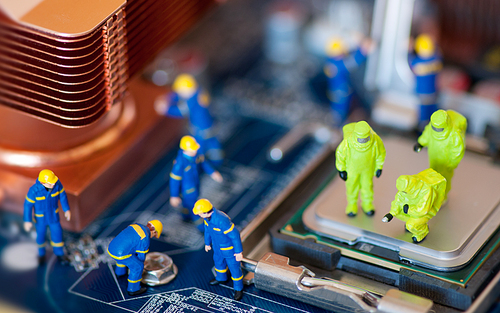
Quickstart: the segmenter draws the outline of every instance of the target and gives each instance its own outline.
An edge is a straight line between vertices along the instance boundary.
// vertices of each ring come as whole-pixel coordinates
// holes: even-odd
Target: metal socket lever
[[[328,278],[315,278],[315,273],[303,266],[289,266],[289,258],[270,252],[257,261],[243,258],[242,267],[246,270],[254,273],[253,282],[256,288],[298,300],[328,310],[338,312],[347,312],[396,313],[428,313],[434,303],[430,300],[423,298],[394,289],[389,290],[383,297],[365,290]]]
[[[317,142],[324,143],[332,140],[332,136],[338,138],[337,134],[334,134],[332,130],[326,126],[320,123],[308,122],[297,125],[294,127],[274,144],[269,150],[267,155],[269,160],[272,162],[280,162],[285,156],[289,152],[302,142],[306,137],[313,136]]]

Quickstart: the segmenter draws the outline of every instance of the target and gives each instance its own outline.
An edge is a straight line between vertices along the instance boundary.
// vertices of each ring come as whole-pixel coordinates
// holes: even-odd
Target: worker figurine
[[[465,134],[467,126],[467,121],[465,117],[456,111],[450,110],[439,110],[432,114],[430,122],[425,128],[414,147],[415,152],[420,152],[423,146],[428,148],[429,167],[441,174],[446,179],[447,183],[446,188],[445,201],[451,188],[451,183],[454,173],[455,168],[458,166],[464,155],[465,149]]]
[[[204,219],[205,230],[204,234],[205,242],[205,251],[207,252],[213,248],[213,256],[216,274],[216,277],[210,281],[210,285],[217,285],[227,280],[227,270],[229,269],[233,283],[233,287],[235,291],[234,296],[234,300],[241,300],[243,293],[243,274],[239,263],[243,260],[242,248],[242,244],[239,231],[235,227],[230,218],[224,213],[214,207],[208,199],[199,199],[196,203],[193,209],[194,214],[198,215]]]
[[[213,124],[213,118],[209,111],[210,98],[207,92],[198,87],[198,85],[194,77],[188,74],[180,74],[175,80],[172,87],[173,91],[166,96],[159,97],[155,103],[155,108],[158,113],[177,118],[189,118],[189,127],[190,133],[194,136],[201,147],[201,151],[213,165],[217,167],[221,165],[223,160],[223,152],[220,144],[216,136]]]
[[[51,244],[53,248],[53,252],[61,263],[66,264],[69,262],[69,258],[64,254],[64,246],[62,228],[60,222],[59,211],[59,201],[68,222],[71,218],[71,214],[65,190],[58,178],[51,170],[45,169],[40,172],[37,180],[34,185],[30,187],[24,203],[24,230],[29,231],[32,227],[34,222],[36,226],[38,250],[39,255],[38,260],[40,265],[45,262],[46,249],[45,247],[47,226],[50,230]],[[34,219],[33,216],[33,207],[34,209]]]
[[[372,216],[375,212],[373,202],[373,176],[379,177],[381,176],[386,154],[385,148],[381,139],[364,120],[359,122],[347,124],[343,128],[343,140],[338,147],[336,151],[336,167],[339,172],[340,178],[346,181],[346,186],[347,202],[346,213],[350,218],[357,214],[358,209],[357,205],[359,192],[361,191],[362,209],[368,216]]]
[[[419,114],[419,126],[420,128],[428,122],[433,112],[437,111],[437,95],[436,78],[443,66],[441,58],[436,51],[434,43],[428,35],[422,34],[416,38],[414,47],[416,55],[410,55],[410,67],[416,78],[416,93],[420,101]]]
[[[147,288],[140,285],[142,277],[146,255],[149,251],[150,242],[150,238],[154,237],[159,238],[163,230],[163,224],[158,220],[150,220],[146,226],[137,223],[130,225],[118,234],[110,243],[108,247],[108,253],[116,262],[115,274],[118,276],[126,275],[128,267],[129,270],[127,291],[130,296],[135,296],[146,292]]]
[[[382,222],[390,222],[394,216],[406,223],[405,227],[412,235],[412,239],[414,243],[421,243],[429,233],[428,221],[437,214],[445,198],[446,180],[443,176],[434,170],[430,168],[415,175],[403,175],[398,178],[396,182],[397,192],[395,199],[391,204],[390,212],[383,217]]]
[[[371,52],[374,45],[371,39],[365,38],[362,42],[359,48],[353,54],[349,54],[342,40],[338,39],[334,39],[328,42],[326,49],[327,58],[327,62],[324,68],[324,72],[328,79],[328,97],[330,101],[334,118],[335,124],[342,124],[346,119],[349,113],[350,103],[353,91],[349,82],[349,72],[361,65],[366,59],[367,54]]]
[[[201,163],[201,168],[215,180],[219,183],[223,181],[221,174],[212,167],[209,162],[205,161],[204,156],[198,153],[200,146],[194,138],[190,136],[185,136],[181,138],[179,151],[170,174],[170,204],[174,207],[178,207],[182,202],[183,210],[183,218],[187,221],[196,221],[200,218],[192,212],[195,202],[198,200],[200,187],[200,177],[199,168]]]

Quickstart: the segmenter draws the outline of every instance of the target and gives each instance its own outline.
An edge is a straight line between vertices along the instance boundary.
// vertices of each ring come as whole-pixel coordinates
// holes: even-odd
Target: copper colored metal
[[[214,0],[178,0],[166,1],[144,0],[71,0],[28,0],[20,2],[16,0],[0,0],[0,103],[43,120],[65,127],[82,127],[97,122],[114,105],[121,102],[126,91],[128,78],[135,74],[165,46],[171,43],[196,22],[212,4]]]
[[[47,167],[55,172],[63,184],[68,194],[72,215],[72,222],[62,221],[63,227],[73,231],[80,231],[94,219],[153,164],[176,142],[184,129],[182,121],[169,119],[157,115],[153,107],[154,99],[166,90],[136,79],[129,83],[130,95],[126,97],[122,108],[117,105],[107,116],[88,128],[72,129],[63,128],[43,122],[9,109],[3,109],[4,113],[10,111],[7,115],[6,126],[0,121],[0,144],[6,148],[0,150],[0,190],[4,195],[2,207],[6,210],[22,214],[24,198],[29,188],[34,182],[40,170]],[[27,123],[31,118],[34,128],[26,128],[23,132],[22,127],[9,128],[14,125]],[[16,134],[11,138],[5,134],[11,134],[14,129]],[[25,141],[17,142],[17,138],[25,138]]]

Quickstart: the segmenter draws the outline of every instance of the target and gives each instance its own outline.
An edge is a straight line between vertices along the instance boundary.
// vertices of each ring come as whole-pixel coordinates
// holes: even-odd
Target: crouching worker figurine
[[[157,220],[151,220],[146,226],[139,224],[134,224],[130,225],[117,235],[110,243],[108,247],[108,253],[116,262],[115,275],[120,276],[126,275],[128,266],[130,272],[128,278],[128,286],[127,291],[130,296],[135,296],[146,292],[147,288],[140,285],[142,277],[146,255],[149,251],[150,241],[151,237],[159,238],[163,230],[163,226],[161,222]]]
[[[406,223],[405,228],[413,235],[412,239],[414,243],[419,243],[423,241],[429,232],[428,221],[436,215],[440,208],[445,197],[446,185],[446,180],[441,174],[430,168],[415,175],[403,175],[398,178],[396,182],[397,192],[395,199],[391,204],[391,211],[383,217],[382,222],[390,222],[394,216]]]

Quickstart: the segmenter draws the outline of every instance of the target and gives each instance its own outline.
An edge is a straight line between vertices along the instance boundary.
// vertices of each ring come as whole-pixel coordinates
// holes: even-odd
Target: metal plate
[[[345,183],[339,179],[334,179],[304,212],[303,223],[313,232],[350,244],[365,242],[399,252],[400,258],[425,267],[440,270],[453,270],[467,264],[500,225],[500,194],[496,191],[500,184],[500,168],[494,165],[484,158],[467,153],[455,173],[449,195],[449,200],[429,223],[430,233],[423,242],[417,245],[412,243],[411,234],[406,232],[402,221],[395,219],[389,223],[384,223],[380,220],[390,209],[390,205],[397,191],[395,184],[397,177],[406,174],[415,174],[429,167],[425,148],[420,154],[413,152],[413,142],[390,137],[383,139],[387,151],[387,155],[382,176],[374,181],[374,203],[377,213],[372,217],[365,216],[360,208],[357,217],[351,218],[347,217],[344,210],[346,206]]]

